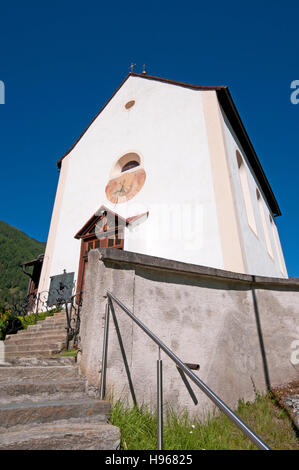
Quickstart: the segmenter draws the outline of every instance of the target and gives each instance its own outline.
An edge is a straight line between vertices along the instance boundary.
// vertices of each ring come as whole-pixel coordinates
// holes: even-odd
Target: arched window
[[[279,238],[276,225],[275,224],[271,216],[272,215],[269,215],[271,228],[272,228],[272,232],[275,246],[276,251],[280,267],[282,274],[286,275],[286,271],[285,271],[282,259],[282,253],[280,245]]]
[[[143,162],[139,154],[138,154],[134,152],[129,152],[124,154],[116,161],[112,167],[110,172],[109,179],[112,179],[118,177],[124,172],[131,170],[133,170],[138,171],[138,170],[143,168]]]
[[[136,167],[140,165],[139,164],[136,160],[132,160],[128,162],[122,167],[121,172],[124,172]]]
[[[270,240],[268,228],[265,215],[264,207],[263,203],[262,198],[258,189],[256,189],[256,193],[261,219],[265,238],[267,249],[269,254],[273,259],[273,252],[271,242]]]
[[[253,207],[250,192],[247,174],[246,167],[244,163],[243,159],[237,150],[236,154],[239,172],[240,181],[242,189],[243,196],[246,210],[248,222],[249,225],[257,236],[257,230]]]

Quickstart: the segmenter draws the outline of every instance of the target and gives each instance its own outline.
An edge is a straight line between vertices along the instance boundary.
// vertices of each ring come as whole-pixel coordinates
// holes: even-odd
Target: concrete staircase
[[[58,353],[65,347],[66,337],[66,316],[65,312],[60,312],[48,317],[42,321],[38,321],[37,324],[29,326],[26,330],[20,330],[17,334],[11,335],[7,335],[4,342],[5,360],[10,361],[23,357],[47,357],[53,354]]]
[[[78,366],[74,358],[60,357],[51,357],[52,352],[58,352],[63,347],[65,335],[63,317],[56,314],[55,318],[51,317],[28,329],[6,339],[4,347],[9,349],[5,354],[5,363],[0,364],[0,450],[113,450],[118,448],[120,440],[120,430],[106,422],[110,412],[110,403],[96,398],[94,393],[88,392],[84,378],[80,375]]]

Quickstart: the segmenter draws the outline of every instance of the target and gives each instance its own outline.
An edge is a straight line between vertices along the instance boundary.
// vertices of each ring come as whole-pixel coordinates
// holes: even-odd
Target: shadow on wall
[[[240,399],[251,400],[253,396],[252,380],[260,392],[268,391],[271,387],[294,379],[296,371],[290,360],[292,342],[298,314],[299,286],[298,280],[275,279],[256,277],[207,268],[123,251],[106,249],[89,251],[86,298],[84,300],[82,320],[82,363],[80,367],[89,384],[96,386],[99,382],[99,365],[103,342],[103,329],[99,327],[104,319],[108,290],[128,308],[182,360],[201,364],[200,378],[231,407]],[[152,369],[154,350],[144,336],[115,308],[128,364],[132,372],[132,379],[138,400],[150,400],[156,385],[156,376]],[[110,331],[107,364],[109,386],[118,394],[127,386],[128,380],[124,368],[116,332]],[[165,399],[174,404],[186,404],[186,391],[179,377],[173,377],[172,368],[165,359]],[[201,408],[206,403],[202,399]]]
[[[292,281],[297,282],[297,278],[289,281],[285,280],[280,284],[280,280],[253,276],[247,276],[251,282],[239,280],[237,273],[229,273],[227,278],[201,274],[200,275],[190,272],[180,272],[169,270],[164,270],[150,266],[133,266],[125,263],[121,265],[108,261],[107,266],[117,269],[130,270],[134,269],[136,277],[142,278],[149,281],[150,285],[153,281],[157,286],[152,292],[153,297],[159,293],[164,301],[166,297],[167,285],[177,285],[176,297],[180,299],[180,292],[183,292],[186,286],[190,286],[198,288],[219,291],[229,291],[240,292],[251,292],[252,298],[251,308],[254,312],[255,321],[260,354],[266,390],[270,391],[271,384],[269,368],[261,318],[265,313],[264,311],[260,312],[256,291],[255,284],[259,290],[273,292],[298,293],[299,287],[292,284]],[[272,322],[279,321],[276,317],[276,312],[273,312]],[[210,268],[197,267],[206,270],[208,274]],[[219,304],[214,307],[219,309]],[[228,279],[232,274],[232,280]],[[271,309],[270,304],[268,309]],[[238,306],[239,309],[243,307]]]
[[[267,390],[270,391],[271,389],[269,370],[267,360],[266,352],[264,344],[262,329],[261,324],[259,310],[256,295],[255,289],[253,287],[252,290],[253,303],[255,315],[257,330],[259,341],[261,355],[265,380]]]

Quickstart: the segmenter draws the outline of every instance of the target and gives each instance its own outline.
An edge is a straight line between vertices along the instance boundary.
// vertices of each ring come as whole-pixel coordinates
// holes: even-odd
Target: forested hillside
[[[24,297],[26,296],[29,277],[24,274],[20,265],[23,262],[34,259],[40,254],[45,252],[45,243],[34,240],[27,235],[16,228],[11,226],[0,220],[0,303],[7,302],[9,303],[15,299]]]

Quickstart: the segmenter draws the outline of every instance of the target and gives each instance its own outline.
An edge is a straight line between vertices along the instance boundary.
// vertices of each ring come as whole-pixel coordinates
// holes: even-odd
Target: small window
[[[132,100],[130,101],[125,104],[125,108],[128,109],[129,109],[135,105],[135,100]]]
[[[137,161],[133,160],[128,162],[122,167],[121,173],[122,172],[124,172],[136,167],[140,165],[139,164]]]
[[[110,180],[119,177],[123,172],[135,169],[135,171],[137,171],[143,167],[143,162],[142,164],[141,158],[137,153],[133,152],[128,152],[120,157],[115,163],[112,168],[109,177]]]

